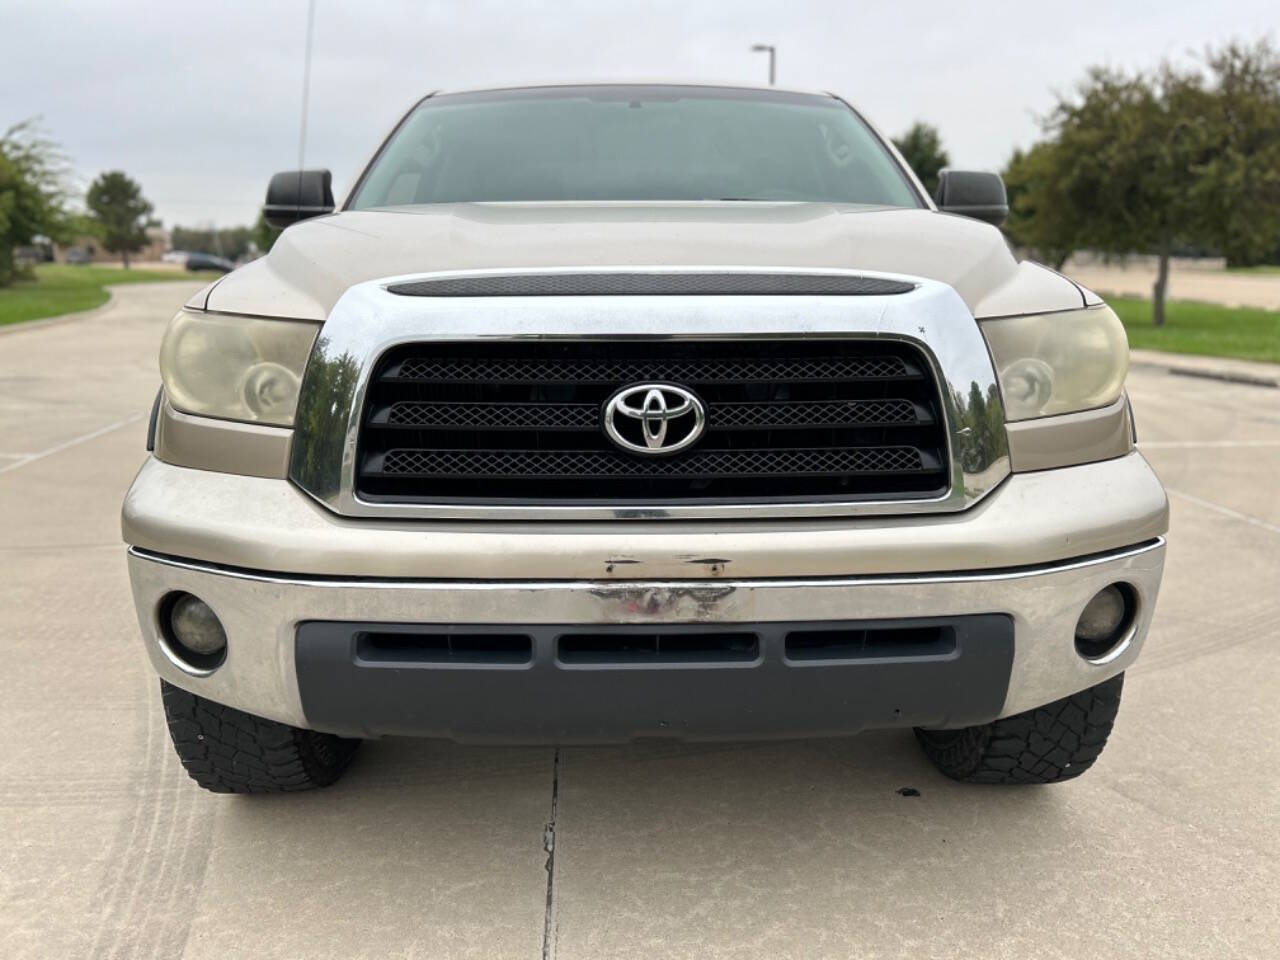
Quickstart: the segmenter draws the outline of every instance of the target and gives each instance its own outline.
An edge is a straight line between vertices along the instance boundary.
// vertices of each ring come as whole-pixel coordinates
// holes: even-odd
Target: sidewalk
[[[1182,354],[1151,350],[1135,349],[1129,351],[1133,367],[1152,367],[1178,374],[1274,388],[1280,388],[1280,365],[1235,359]]]

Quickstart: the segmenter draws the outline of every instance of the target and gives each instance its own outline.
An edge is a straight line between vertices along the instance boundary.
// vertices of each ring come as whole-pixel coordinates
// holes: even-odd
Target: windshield
[[[494,201],[690,201],[713,200],[810,201],[906,207],[923,205],[895,161],[863,121],[841,101],[827,96],[724,88],[619,85],[592,87],[550,87],[445,95],[427,99],[406,119],[368,169],[349,206],[354,209],[407,205]]]

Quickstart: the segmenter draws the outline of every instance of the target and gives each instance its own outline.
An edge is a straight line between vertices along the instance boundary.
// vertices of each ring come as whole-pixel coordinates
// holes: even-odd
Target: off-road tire
[[[330,785],[340,777],[361,741],[307,730],[264,719],[187,692],[161,680],[162,700],[173,745],[187,773],[202,787],[213,792],[245,794],[301,791]]]
[[[1047,705],[986,724],[954,730],[934,731],[916,728],[916,736],[928,757],[947,776],[964,782],[999,784],[1044,784],[1061,782],[1079,776],[1091,767],[1105,746],[1120,705],[1123,673],[1093,687]]]

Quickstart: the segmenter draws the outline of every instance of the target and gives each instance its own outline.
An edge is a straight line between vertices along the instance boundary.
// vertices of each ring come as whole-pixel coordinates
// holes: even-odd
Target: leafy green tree
[[[1154,254],[1159,262],[1152,296],[1155,325],[1163,325],[1170,258],[1176,249],[1195,243],[1202,220],[1197,204],[1198,169],[1211,151],[1211,134],[1206,114],[1211,107],[1199,72],[1178,70],[1167,63],[1152,75],[1129,73],[1094,67],[1074,97],[1060,99],[1046,124],[1052,143],[1048,170],[1059,179],[1054,194],[1072,209],[1073,229],[1062,238],[1107,254],[1123,255],[1136,251]]]
[[[1027,151],[1015,150],[1003,174],[1007,190],[1010,212],[1003,229],[1013,244],[1029,251],[1037,260],[1059,270],[1076,248],[1080,230],[1077,220],[1077,208],[1062,188],[1068,178],[1060,165],[1062,155],[1052,142],[1045,141],[1036,144]]]
[[[948,154],[942,145],[940,135],[936,127],[917,121],[901,137],[893,139],[894,144],[921,181],[931,196],[935,193],[938,184],[939,172],[950,163]]]
[[[143,197],[140,186],[121,171],[109,171],[101,175],[90,185],[85,198],[86,206],[99,225],[103,247],[110,252],[120,253],[124,268],[129,268],[129,254],[143,248],[147,241],[146,228],[152,224],[153,205]]]
[[[1217,51],[1209,51],[1205,59],[1212,78],[1204,109],[1210,135],[1209,156],[1198,166],[1195,198],[1200,207],[1203,240],[1223,252],[1231,266],[1245,266],[1264,262],[1280,251],[1280,51],[1267,39],[1251,45],[1232,43]]]
[[[0,286],[8,285],[15,277],[14,248],[30,243],[37,235],[59,240],[65,233],[67,222],[65,206],[67,197],[65,161],[58,146],[44,135],[33,121],[26,121],[9,128],[0,135]]]
[[[263,213],[259,212],[257,220],[253,228],[253,240],[259,251],[264,254],[270,251],[282,230],[268,224]]]
[[[1076,248],[1089,248],[1107,255],[1154,253],[1159,263],[1152,294],[1155,325],[1163,325],[1170,259],[1174,250],[1206,247],[1224,252],[1231,264],[1249,264],[1280,256],[1280,53],[1270,40],[1249,44],[1234,43],[1206,53],[1202,69],[1183,69],[1167,63],[1146,74],[1094,68],[1074,95],[1061,98],[1045,124],[1046,139],[1025,152],[1016,152],[1005,172],[1012,210],[1006,228],[1014,243],[1030,249],[1047,262],[1059,264]]]

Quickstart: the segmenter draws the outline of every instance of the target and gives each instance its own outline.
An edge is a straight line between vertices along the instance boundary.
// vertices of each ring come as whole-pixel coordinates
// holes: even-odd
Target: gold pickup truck
[[[165,332],[149,456],[123,503],[123,530],[136,607],[179,757],[200,786],[229,793],[304,789],[334,782],[363,738],[409,735],[495,743],[618,742],[637,738],[738,739],[849,735],[868,727],[909,727],[944,774],[976,783],[1052,783],[1079,775],[1099,757],[1117,712],[1123,676],[1147,634],[1162,574],[1168,501],[1133,441],[1124,328],[1092,291],[1011,253],[997,226],[1007,212],[1004,186],[995,174],[947,169],[932,199],[885,138],[838,96],[792,90],[668,84],[547,86],[434,93],[411,108],[335,208],[328,171],[292,171],[272,178],[264,212],[285,229],[268,256],[228,274],[185,304]]]

